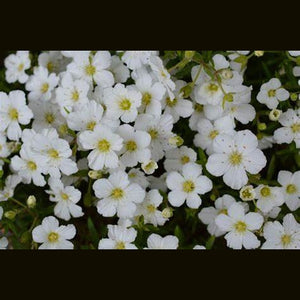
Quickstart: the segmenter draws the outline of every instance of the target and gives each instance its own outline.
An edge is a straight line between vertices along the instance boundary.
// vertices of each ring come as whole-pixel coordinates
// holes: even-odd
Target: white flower
[[[126,249],[137,249],[137,248],[133,243],[137,235],[137,231],[133,228],[129,228],[129,229],[124,226],[120,225],[121,226],[115,225],[108,225],[108,238],[101,239],[99,242],[98,249],[119,249],[117,250]]]
[[[20,124],[25,125],[29,124],[33,116],[33,114],[26,104],[26,101],[24,92],[19,90],[14,90],[16,91],[11,91],[8,95],[3,92],[0,92],[0,120],[1,118],[0,127],[0,132],[4,132],[6,129],[7,137],[12,140],[17,140],[21,137],[22,131]]]
[[[215,153],[209,156],[206,166],[207,170],[214,176],[223,176],[224,183],[234,189],[239,189],[247,183],[248,179],[246,171],[252,174],[257,174],[266,164],[266,159],[262,151],[257,148],[258,144],[256,136],[250,130],[244,130],[238,132],[233,136],[223,134],[216,137],[214,141],[213,149]]]
[[[31,76],[27,82],[25,87],[28,92],[29,90],[28,99],[31,101],[46,101],[50,99],[51,98],[53,89],[57,86],[59,79],[53,72],[49,74],[47,69],[41,66],[40,67],[36,67],[34,70],[34,74]]]
[[[0,190],[0,202],[5,201],[6,201],[14,195],[14,191],[17,185],[21,182],[21,178],[17,175],[8,175],[5,181],[5,185],[3,189],[4,190]]]
[[[66,64],[70,62],[70,59],[64,58],[61,52],[62,51],[49,51],[47,52],[43,52],[39,55],[38,60],[38,62],[39,66],[43,66],[45,69],[46,67],[50,74],[52,72],[57,74],[64,71],[66,66]]]
[[[163,63],[163,61],[157,56],[151,56],[150,59],[149,64],[152,70],[154,75],[157,79],[157,80],[163,84],[167,91],[167,94],[168,92],[170,98],[173,99],[174,97],[173,91],[175,90],[175,83],[172,81],[171,76],[164,66]]]
[[[69,240],[74,238],[76,234],[76,230],[74,225],[60,226],[58,221],[55,217],[51,216],[43,219],[42,224],[34,228],[32,232],[33,240],[38,243],[43,243],[38,249],[73,249],[74,246]]]
[[[76,218],[80,217],[84,215],[80,206],[76,204],[80,201],[81,197],[81,192],[77,189],[72,186],[65,186],[59,179],[55,178],[50,178],[49,181],[50,190],[46,191],[50,196],[50,201],[57,203],[54,208],[54,214],[58,217],[66,221],[70,221],[72,215],[72,217]]]
[[[56,129],[45,129],[40,133],[34,135],[31,141],[31,146],[33,151],[43,156],[46,164],[46,173],[53,177],[60,178],[61,174],[60,171],[66,175],[70,175],[76,173],[78,170],[76,163],[70,159],[72,152],[69,145],[67,141],[59,138]]]
[[[169,139],[172,135],[173,120],[172,116],[168,114],[164,114],[159,116],[156,116],[148,114],[142,114],[137,117],[134,126],[136,130],[140,130],[148,132],[150,134],[151,138],[150,148],[153,160],[157,161],[163,158],[165,151],[171,148],[168,142]]]
[[[290,109],[289,109],[279,117],[279,123],[284,126],[274,131],[274,137],[275,141],[279,144],[286,143],[291,144],[294,140],[297,148],[300,148],[300,117],[294,110]]]
[[[259,248],[260,242],[252,231],[259,230],[262,225],[264,220],[262,216],[258,213],[248,212],[250,213],[245,214],[245,211],[242,205],[238,203],[233,203],[228,210],[228,215],[222,214],[218,215],[215,221],[220,230],[228,232],[225,236],[227,242],[227,246],[234,249],[240,249],[243,247],[246,249],[250,249]]]
[[[274,143],[275,143],[273,136],[267,136],[260,134],[257,135],[258,141],[258,147],[260,150],[269,149],[267,148],[272,148],[273,144]]]
[[[55,101],[59,106],[62,114],[65,116],[67,115],[67,111],[71,112],[75,109],[80,107],[85,104],[89,101],[88,94],[90,87],[88,83],[84,81],[80,80],[74,80],[70,73],[66,73],[62,78],[60,86],[55,90],[56,94]]]
[[[266,83],[265,83],[261,86],[260,91],[257,96],[257,100],[261,103],[265,104],[269,109],[275,109],[278,105],[279,101],[284,101],[288,99],[289,97],[289,92],[283,88],[281,87],[281,83],[279,79],[277,78],[272,78]]]
[[[139,112],[144,112],[148,114],[159,115],[161,114],[162,109],[161,105],[161,101],[166,91],[165,87],[159,82],[153,82],[153,80],[151,76],[147,73],[143,73],[135,82],[135,87],[142,95],[142,102],[140,107],[139,108]]]
[[[213,123],[207,119],[203,118],[204,119],[199,120],[198,125],[197,123],[198,134],[196,134],[194,138],[194,142],[195,146],[200,147],[205,150],[209,155],[213,153],[213,144],[214,140],[218,135],[223,134],[234,135],[235,131],[234,129],[235,125],[233,120],[230,116],[226,116],[216,120]]]
[[[93,100],[92,100],[87,103],[74,111],[68,114],[66,118],[69,128],[76,131],[82,131],[89,130],[93,131],[96,125],[100,124],[103,118],[102,119],[103,113],[103,109],[102,105]]]
[[[102,87],[111,87],[114,83],[114,77],[112,73],[108,70],[111,65],[111,56],[109,51],[97,51],[94,56],[90,51],[81,51],[73,57],[73,62],[67,66],[67,71],[71,73],[74,78],[79,79],[86,80],[91,86],[93,83],[93,81],[98,85]]]
[[[164,162],[164,166],[167,172],[174,171],[181,171],[183,166],[188,163],[191,162],[195,162],[197,158],[197,154],[196,153],[193,149],[187,147],[187,146],[183,146],[179,148],[172,149],[166,152],[166,156],[165,154],[166,159]]]
[[[10,155],[10,151],[7,143],[7,139],[5,134],[1,132],[0,133],[0,157],[4,158],[9,156]]]
[[[171,172],[167,175],[166,182],[168,187],[171,191],[168,195],[168,200],[173,206],[178,207],[182,205],[186,199],[187,207],[194,208],[199,208],[202,202],[201,198],[198,194],[202,195],[208,192],[212,189],[212,183],[210,179],[202,175],[202,168],[200,165],[193,163],[188,163],[183,166],[182,170],[182,174],[175,172]]]
[[[220,230],[215,221],[217,216],[221,214],[229,215],[228,214],[228,210],[230,206],[234,203],[236,203],[236,200],[231,196],[226,194],[221,197],[218,198],[214,203],[215,207],[212,206],[208,207],[202,209],[198,215],[199,219],[205,224],[208,225],[207,229],[210,234],[215,236],[218,237],[226,233],[226,231],[224,231]],[[248,209],[248,205],[243,203],[240,204],[243,205],[245,212],[246,213]]]
[[[38,132],[39,132],[43,129],[52,128],[60,129],[58,128],[64,123],[64,119],[60,112],[60,110],[58,106],[49,101],[43,102],[33,101],[29,103],[29,107],[32,111],[34,115],[34,119],[32,124],[32,128]]]
[[[286,204],[291,211],[293,211],[297,210],[300,206],[300,171],[293,173],[289,171],[280,171],[278,174],[278,181],[281,185],[282,186],[282,190]]]
[[[177,80],[175,83],[176,87],[174,91],[174,96],[173,100],[170,96],[166,96],[162,102],[165,112],[172,115],[174,122],[178,121],[180,117],[186,118],[190,116],[193,112],[193,107],[192,102],[183,98],[183,93],[179,91],[186,85],[186,82],[185,82],[181,80]]]
[[[140,68],[144,65],[148,64],[151,56],[156,54],[158,52],[156,51],[142,51],[138,50],[140,51],[125,51],[121,57],[122,61],[126,63],[127,67],[133,70]]]
[[[199,245],[195,245],[193,248],[193,250],[206,250],[205,246]]]
[[[259,209],[264,213],[267,213],[271,211],[274,207],[281,206],[284,202],[284,197],[282,192],[282,188],[276,187],[270,187],[262,184],[255,188],[256,198],[258,200],[256,204]]]
[[[217,82],[211,80],[200,85],[195,89],[195,98],[196,102],[200,104],[205,105],[209,104],[214,106],[219,105],[221,105],[222,101],[224,95],[221,89],[221,88]]]
[[[144,224],[145,224],[149,223],[154,225],[155,226],[162,226],[167,220],[167,219],[163,217],[162,213],[158,208],[163,201],[163,197],[160,194],[158,190],[154,189],[152,189],[147,193],[145,198],[143,202],[139,204],[138,204],[136,213],[134,214],[137,216],[143,215],[144,219]]]
[[[31,149],[24,143],[20,151],[20,156],[14,156],[11,160],[11,168],[21,177],[23,182],[27,184],[31,183],[31,181],[37,186],[45,186],[46,182],[42,174],[42,173],[46,174],[46,163],[42,155],[32,152]]]
[[[6,249],[8,245],[8,241],[6,237],[2,237],[1,239],[0,237],[0,250],[2,250]]]
[[[123,63],[117,55],[113,55],[111,61],[111,65],[109,69],[109,71],[111,71],[114,76],[115,82],[118,83],[125,83],[130,76],[130,74],[129,70]]]
[[[264,227],[263,231],[263,235],[266,240],[266,242],[262,245],[261,249],[300,249],[300,224],[296,222],[295,218],[292,214],[288,214],[283,218],[283,222],[282,226],[278,221],[271,222],[267,222]]]
[[[107,110],[107,117],[111,119],[116,119],[120,118],[123,122],[127,123],[135,121],[138,113],[137,108],[141,105],[141,101],[142,97],[141,93],[135,90],[127,88],[122,84],[117,83],[114,88],[104,89],[104,102],[106,106]]]
[[[199,121],[203,118],[204,118],[203,107],[203,105],[193,102],[193,112],[189,119],[189,126],[192,130],[197,131],[197,125]],[[191,94],[191,98],[193,99],[193,97]]]
[[[136,210],[136,203],[141,203],[145,196],[145,192],[138,184],[134,183],[130,183],[128,176],[125,172],[121,171],[116,171],[109,176],[108,179],[99,179],[93,184],[93,188],[96,196],[100,199],[97,204],[97,209],[100,214],[106,217],[113,216],[117,213],[118,218],[126,218],[133,217]]]
[[[139,184],[143,189],[146,189],[149,185],[150,184],[147,177],[146,177],[144,172],[140,171],[140,169],[134,168],[132,168],[128,173],[128,175],[130,182]]]
[[[112,132],[107,126],[97,125],[94,129],[94,131],[85,131],[80,134],[78,138],[78,141],[82,148],[86,150],[92,150],[88,156],[89,168],[96,170],[100,170],[104,167],[111,168],[117,168],[119,164],[119,160],[118,156],[116,152],[121,150],[123,144],[123,139],[118,135]]]
[[[147,248],[144,249],[164,249],[173,250],[178,248],[178,246],[179,242],[177,237],[172,235],[168,235],[164,237],[162,237],[159,235],[154,233],[150,235],[147,240]]]
[[[17,81],[18,81],[23,84],[27,81],[29,77],[25,72],[26,70],[30,68],[31,62],[29,56],[29,51],[17,51],[16,54],[11,54],[4,60],[4,64],[6,68],[5,77],[7,82],[9,83],[13,83]]]
[[[130,125],[125,124],[120,126],[117,132],[123,139],[123,147],[120,151],[121,156],[120,161],[127,167],[132,167],[136,166],[139,162],[141,163],[149,161],[151,156],[151,152],[148,146],[150,145],[151,137],[147,132],[136,130]]]

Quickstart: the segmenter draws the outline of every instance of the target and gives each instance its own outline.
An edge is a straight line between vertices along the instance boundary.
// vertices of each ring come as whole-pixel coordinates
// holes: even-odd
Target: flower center
[[[68,200],[69,198],[69,196],[65,193],[61,193],[61,198],[64,200]]]
[[[297,189],[297,187],[293,184],[289,184],[288,186],[287,184],[286,191],[288,194],[292,194],[296,193]]]
[[[50,149],[49,151],[48,149],[48,154],[51,158],[56,159],[60,158],[59,157],[59,152],[58,151],[54,149]]]
[[[85,71],[88,76],[92,76],[96,73],[96,69],[93,65],[89,64],[91,65],[88,65],[85,67]]]
[[[271,191],[269,187],[266,186],[262,188],[260,192],[260,193],[263,197],[267,197],[271,195]]]
[[[96,125],[96,122],[94,121],[92,121],[88,123],[86,127],[87,129],[92,131]]]
[[[154,213],[156,211],[156,207],[155,206],[151,204],[152,205],[148,205],[147,208],[147,209],[150,213]]]
[[[143,96],[142,99],[142,103],[147,106],[148,105],[151,103],[152,95],[150,93],[146,92]]]
[[[101,152],[109,152],[111,146],[109,142],[105,139],[101,140],[98,143],[98,150]]]
[[[58,130],[61,135],[65,135],[68,131],[68,127],[67,124],[62,124],[59,128],[59,130]]]
[[[122,110],[126,111],[130,109],[131,107],[131,103],[129,99],[125,98],[126,99],[122,99],[119,103],[119,108]]]
[[[152,129],[148,130],[148,132],[152,139],[156,139],[158,136],[158,131],[155,129]]]
[[[218,213],[219,214],[223,214],[227,215],[228,213],[227,209],[223,208],[225,209],[221,209]]]
[[[186,163],[190,162],[190,158],[189,157],[185,155],[186,156],[182,156],[181,158],[181,162],[182,164],[186,164]]]
[[[188,193],[192,192],[195,188],[195,185],[193,181],[188,180],[184,182],[183,185],[183,191],[187,193]]]
[[[54,65],[50,60],[47,65],[47,68],[50,73],[52,72],[54,68]]]
[[[52,124],[54,122],[55,118],[53,114],[51,113],[46,113],[45,115],[45,119],[47,123]]]
[[[23,70],[24,66],[24,65],[22,62],[20,65],[19,63],[18,70],[20,72]]]
[[[291,236],[286,234],[284,235],[282,235],[281,240],[282,244],[285,246],[289,245],[291,242]]]
[[[268,96],[271,97],[275,97],[276,93],[276,90],[272,89],[268,91]]]
[[[72,100],[75,102],[77,102],[79,98],[79,94],[77,90],[75,90],[74,92],[73,90],[72,96]]]
[[[242,161],[242,154],[236,151],[234,151],[234,153],[233,151],[229,157],[229,160],[232,165],[240,165]]]
[[[52,243],[57,241],[59,237],[58,233],[55,232],[51,232],[48,236],[48,241]]]
[[[17,120],[18,118],[18,113],[17,109],[13,108],[12,107],[9,111],[9,115],[12,121],[13,120]]]
[[[213,140],[214,138],[215,140],[216,136],[220,133],[216,130],[212,130],[209,134],[209,138]]]
[[[242,191],[242,195],[244,199],[247,199],[252,198],[252,194],[249,189],[246,189]]]
[[[246,223],[242,222],[243,221],[238,221],[238,222],[234,224],[234,227],[237,232],[242,233],[246,231],[247,227]]]
[[[195,111],[200,113],[201,112],[203,111],[203,105],[199,104],[195,104],[194,107]]]
[[[44,83],[41,88],[41,92],[44,93],[46,93],[47,92],[49,88],[49,84],[48,83]]]
[[[211,83],[208,85],[208,89],[210,92],[214,92],[218,91],[219,88],[218,85],[214,84],[215,83]]]
[[[130,142],[129,140],[126,144],[127,151],[133,152],[134,151],[137,149],[137,145],[135,141],[131,140]]]
[[[123,242],[117,242],[116,246],[114,247],[117,249],[122,250],[120,249],[125,249],[125,243]]]
[[[123,190],[119,188],[116,188],[112,190],[111,195],[112,198],[117,200],[123,197],[124,196],[124,192]]]
[[[295,133],[299,133],[300,131],[300,122],[298,123],[296,123],[291,126],[292,132]]]
[[[37,167],[36,163],[32,161],[28,161],[27,164],[28,170],[29,168],[32,172],[33,171],[37,169]]]
[[[167,106],[172,107],[174,107],[177,103],[177,99],[176,98],[172,99],[169,97],[168,98],[167,96],[166,101]]]

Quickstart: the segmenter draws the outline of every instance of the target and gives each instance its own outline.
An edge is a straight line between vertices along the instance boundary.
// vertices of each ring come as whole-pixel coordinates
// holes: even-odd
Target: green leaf
[[[87,221],[87,224],[89,232],[90,233],[92,242],[95,244],[97,243],[99,239],[99,235],[91,218],[90,216]]]

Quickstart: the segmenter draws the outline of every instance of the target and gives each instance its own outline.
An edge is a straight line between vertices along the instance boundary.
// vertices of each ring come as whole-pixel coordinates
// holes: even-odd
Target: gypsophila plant
[[[0,249],[245,249],[300,249],[300,51],[19,51],[7,53],[0,69]]]

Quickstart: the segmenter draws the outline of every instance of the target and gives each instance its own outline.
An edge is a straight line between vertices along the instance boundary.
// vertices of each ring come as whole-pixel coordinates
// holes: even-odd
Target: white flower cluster
[[[34,242],[41,244],[38,249],[72,249],[76,230],[73,224],[59,226],[58,218],[64,222],[85,216],[85,208],[81,200],[89,193],[94,200],[92,204],[102,218],[117,217],[119,223],[108,225],[107,237],[100,237],[98,249],[136,249],[137,228],[149,223],[154,228],[162,227],[171,220],[174,214],[182,206],[189,210],[197,210],[200,221],[205,224],[210,235],[220,237],[224,235],[228,247],[235,249],[272,248],[300,249],[300,226],[291,213],[285,215],[282,223],[268,220],[276,218],[285,203],[290,211],[296,211],[300,206],[300,171],[292,172],[284,170],[279,171],[277,183],[273,185],[257,183],[255,187],[249,184],[267,165],[267,158],[263,151],[275,143],[279,144],[295,142],[296,149],[300,149],[300,110],[289,108],[284,112],[277,108],[280,102],[288,101],[290,94],[276,77],[263,84],[254,100],[251,87],[244,84],[244,77],[249,51],[227,51],[228,55],[215,54],[209,62],[201,61],[191,69],[192,83],[177,79],[157,51],[101,51],[50,51],[39,54],[36,66],[31,66],[30,52],[18,51],[5,59],[6,82],[24,84],[24,90],[13,90],[8,93],[0,92],[0,171],[10,172],[0,193],[0,201],[7,201],[12,198],[16,187],[21,183],[45,188],[50,201],[55,203],[53,212],[54,216],[47,216],[31,231]],[[270,120],[280,123],[273,136],[257,137],[255,133],[244,127],[256,119],[255,101],[270,108]],[[154,230],[148,234],[146,249],[178,249],[180,242],[174,234],[161,236]],[[177,135],[175,128],[185,118],[190,130],[194,132],[193,145],[185,146],[185,134]],[[206,201],[219,187],[220,182],[234,192],[239,192],[239,198],[224,194],[219,196],[211,206],[211,200]],[[197,158],[199,147],[208,158],[203,162]],[[0,241],[0,248],[7,248],[7,240],[4,236]],[[253,201],[255,209],[250,212],[250,206],[245,201]],[[83,190],[79,187],[83,180],[89,190]],[[194,249],[206,249],[200,245],[193,245]],[[290,50],[291,57],[300,54]],[[4,167],[9,163],[9,171]]]

